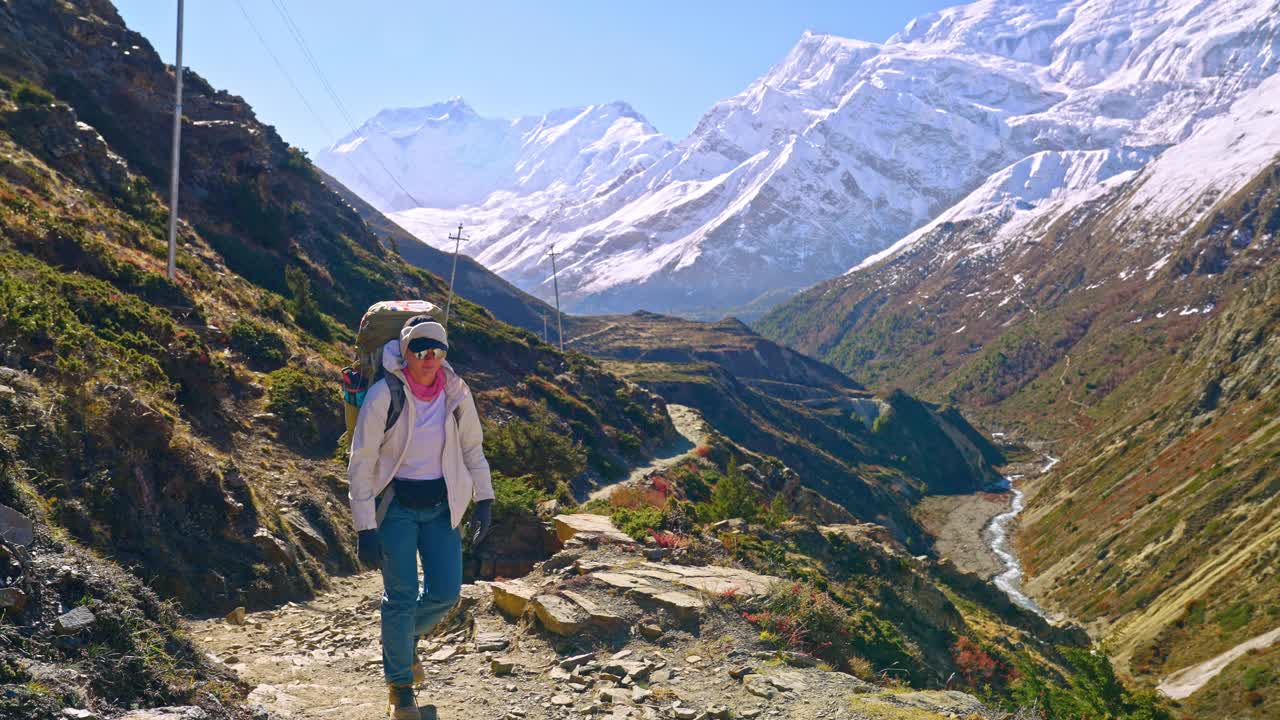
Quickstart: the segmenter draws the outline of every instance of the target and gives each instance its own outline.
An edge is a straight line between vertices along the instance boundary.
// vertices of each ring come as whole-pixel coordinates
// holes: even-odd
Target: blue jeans
[[[407,509],[394,497],[378,531],[382,549],[382,573],[384,584],[384,593],[381,605],[381,629],[384,675],[389,684],[407,685],[412,683],[412,667],[417,636],[426,634],[447,614],[459,598],[462,574],[461,532],[450,525],[450,513],[447,502],[425,509]],[[422,559],[423,579],[421,587],[418,582],[418,556]]]

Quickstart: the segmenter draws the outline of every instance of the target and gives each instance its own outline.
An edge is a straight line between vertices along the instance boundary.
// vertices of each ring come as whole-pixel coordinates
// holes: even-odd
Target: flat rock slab
[[[495,582],[491,586],[494,603],[500,611],[512,618],[517,618],[523,615],[530,602],[537,592],[537,588],[518,580]]]
[[[588,623],[606,633],[615,634],[620,634],[629,630],[630,624],[625,618],[611,612],[588,597],[579,593],[568,590],[560,590],[561,594],[570,600],[588,614]]]
[[[562,636],[569,637],[580,633],[590,618],[582,609],[566,598],[558,595],[544,594],[534,597],[530,604],[531,608],[541,624],[546,630]]]
[[[730,592],[743,596],[758,596],[768,594],[779,578],[762,575],[742,569],[719,566],[692,566],[645,563],[640,566],[627,572],[631,574],[642,575],[666,580],[693,589],[714,594],[722,594]]]
[[[608,516],[592,514],[579,514],[565,515],[561,514],[554,517],[555,530],[561,543],[567,543],[571,538],[578,537],[585,539],[595,539],[629,545],[636,545],[636,541],[616,528]]]
[[[662,591],[652,588],[639,588],[629,592],[638,599],[646,600],[663,608],[682,618],[692,618],[697,616],[705,606],[705,602],[699,597],[676,591]]]
[[[619,571],[600,571],[591,573],[590,577],[615,589],[624,590],[654,588],[646,579],[627,573]]]

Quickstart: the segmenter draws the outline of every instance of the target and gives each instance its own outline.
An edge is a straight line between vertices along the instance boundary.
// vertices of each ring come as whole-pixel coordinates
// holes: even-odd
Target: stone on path
[[[647,601],[669,611],[682,619],[695,619],[706,605],[701,598],[677,591],[660,591],[653,588],[638,588],[629,592],[631,595],[639,600]]]
[[[241,606],[231,611],[225,618],[226,622],[233,625],[245,625],[247,622],[247,615],[245,607]]]
[[[523,615],[529,603],[537,592],[536,588],[518,580],[496,582],[491,585],[494,603],[503,613],[512,618],[517,618]]]
[[[567,637],[575,635],[582,630],[587,621],[588,617],[584,611],[566,598],[556,595],[545,594],[534,597],[530,604],[532,609],[542,626],[549,631],[559,635]]]
[[[505,650],[508,646],[510,641],[506,636],[501,633],[491,632],[483,632],[476,635],[475,640],[476,650],[480,652]]]
[[[746,691],[752,694],[766,699],[772,698],[774,694],[774,690],[770,683],[762,676],[758,674],[749,674],[743,677],[743,684]]]
[[[616,528],[608,516],[591,514],[577,514],[563,515],[554,516],[555,530],[561,543],[567,543],[571,538],[578,537],[585,540],[595,539],[629,545],[636,545],[636,541]]]

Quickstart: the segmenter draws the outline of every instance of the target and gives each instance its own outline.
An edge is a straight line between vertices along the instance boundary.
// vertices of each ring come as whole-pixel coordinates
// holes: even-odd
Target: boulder
[[[314,525],[304,516],[296,512],[286,512],[283,517],[286,523],[307,550],[313,555],[319,558],[324,557],[329,551],[328,543]]]
[[[772,698],[775,693],[774,689],[761,674],[749,674],[743,677],[743,685],[747,692],[762,698]]]

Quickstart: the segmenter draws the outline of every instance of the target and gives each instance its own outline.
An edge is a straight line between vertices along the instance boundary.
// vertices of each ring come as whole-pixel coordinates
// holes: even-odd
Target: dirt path
[[[1246,641],[1223,653],[1209,660],[1173,673],[1167,677],[1157,686],[1157,690],[1172,699],[1179,700],[1187,698],[1217,675],[1237,658],[1254,649],[1264,649],[1280,641],[1280,627],[1269,632]]]
[[[640,481],[652,472],[667,469],[677,464],[697,447],[705,442],[707,435],[705,422],[699,412],[691,407],[675,404],[668,404],[668,411],[674,426],[680,437],[669,446],[659,449],[649,463],[632,469],[627,478],[611,484],[598,487],[589,494],[587,500],[607,499],[615,489],[623,485]]]
[[[571,551],[585,566],[609,569],[593,581],[565,568],[540,569],[518,582],[525,586],[596,604],[597,610],[632,626],[626,635],[604,643],[581,636],[560,639],[526,620],[509,621],[494,607],[487,584],[463,585],[463,595],[474,630],[447,628],[418,649],[428,675],[416,698],[426,720],[647,720],[720,717],[801,720],[899,720],[906,717],[934,720],[959,717],[993,718],[977,699],[959,692],[886,690],[808,662],[783,663],[759,641],[757,630],[736,614],[707,605],[674,613],[634,603],[636,581],[673,603],[673,596],[693,597],[688,586],[657,579],[652,565],[640,565],[632,550],[605,547]],[[373,720],[386,717],[386,693],[381,674],[378,616],[381,576],[376,571],[334,580],[332,590],[311,601],[249,614],[245,625],[234,625],[222,619],[191,621],[191,635],[206,652],[230,667],[252,688],[249,700],[282,720]],[[495,675],[494,661],[501,659],[504,675]],[[659,633],[636,632],[641,623]],[[734,570],[759,582],[768,578]],[[629,578],[624,590],[609,585]],[[688,572],[661,575],[678,580]],[[625,575],[628,569],[648,575]]]

